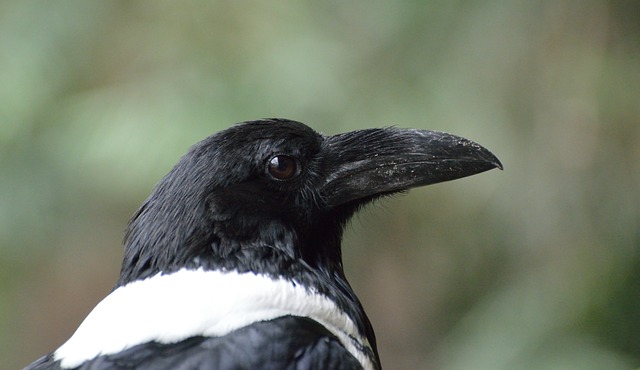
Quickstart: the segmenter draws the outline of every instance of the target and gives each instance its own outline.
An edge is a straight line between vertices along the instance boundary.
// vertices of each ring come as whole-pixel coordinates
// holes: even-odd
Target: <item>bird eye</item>
[[[267,166],[267,170],[270,175],[274,178],[280,180],[287,180],[292,178],[298,173],[297,162],[295,158],[285,155],[277,155],[270,159]]]

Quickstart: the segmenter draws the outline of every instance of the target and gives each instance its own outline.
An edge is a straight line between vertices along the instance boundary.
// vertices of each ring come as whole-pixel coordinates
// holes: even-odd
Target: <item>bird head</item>
[[[211,136],[194,145],[159,183],[131,220],[125,238],[125,252],[119,286],[162,272],[169,272],[185,267],[236,270],[279,275],[290,269],[292,278],[300,268],[342,275],[341,247],[340,242],[344,225],[359,208],[379,197],[404,191],[411,188],[459,178],[502,167],[499,160],[486,149],[467,139],[440,132],[410,129],[388,128],[359,130],[327,137],[298,122],[281,119],[266,119],[238,124]]]

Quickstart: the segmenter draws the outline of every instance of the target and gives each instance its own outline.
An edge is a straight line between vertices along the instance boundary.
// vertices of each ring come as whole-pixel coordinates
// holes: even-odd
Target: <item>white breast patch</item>
[[[360,335],[353,321],[325,296],[283,279],[275,280],[267,276],[250,273],[225,272],[183,269],[171,274],[163,275],[159,274],[144,280],[133,282],[118,288],[101,301],[87,317],[70,339],[54,352],[55,360],[61,360],[61,367],[68,368],[76,367],[100,355],[114,354],[136,345],[154,341],[162,343],[174,343],[193,336],[221,336],[253,323],[290,315],[311,318],[324,326],[337,337],[349,352],[356,357],[365,369],[373,369],[373,365],[367,356],[354,345],[352,337],[364,347],[370,348],[368,341]]]

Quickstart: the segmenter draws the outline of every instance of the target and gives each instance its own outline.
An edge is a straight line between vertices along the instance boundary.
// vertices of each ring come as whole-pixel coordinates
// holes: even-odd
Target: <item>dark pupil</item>
[[[269,161],[268,170],[270,174],[274,177],[278,179],[288,179],[294,176],[296,172],[296,166],[295,162],[291,157],[283,155],[279,155],[274,157]]]

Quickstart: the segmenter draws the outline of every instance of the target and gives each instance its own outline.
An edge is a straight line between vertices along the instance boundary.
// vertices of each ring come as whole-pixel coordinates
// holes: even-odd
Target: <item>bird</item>
[[[299,122],[278,117],[237,123],[196,143],[158,183],[128,223],[124,239],[124,253],[120,274],[113,290],[91,312],[63,345],[32,363],[25,369],[382,369],[374,331],[362,305],[348,281],[343,268],[341,240],[348,221],[357,211],[375,200],[422,186],[456,179],[503,167],[496,156],[475,142],[443,132],[395,127],[371,128],[326,136]]]

